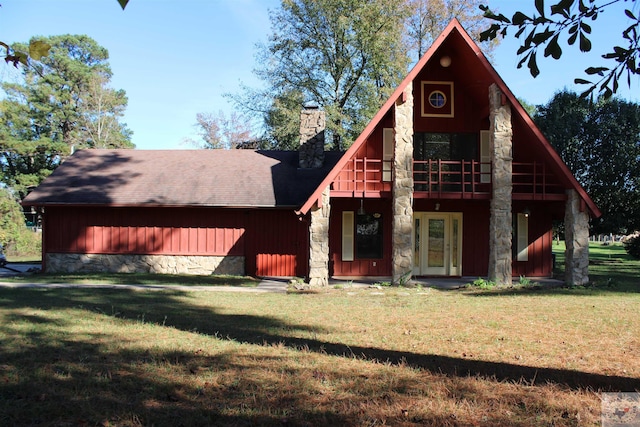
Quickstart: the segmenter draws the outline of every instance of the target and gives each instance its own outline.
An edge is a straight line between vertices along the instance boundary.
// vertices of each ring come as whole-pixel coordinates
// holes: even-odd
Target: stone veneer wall
[[[575,190],[567,190],[567,199],[564,218],[566,249],[565,264],[565,282],[570,285],[580,286],[589,283],[588,273],[589,257],[589,217],[587,213],[580,210],[581,204],[580,198]]]
[[[395,129],[393,192],[392,247],[392,279],[394,284],[401,284],[411,279],[413,267],[413,247],[412,243],[413,225],[413,177],[412,172],[413,150],[413,109],[414,103],[412,86],[410,83],[404,91],[405,101],[397,100],[394,108],[395,116]]]
[[[164,255],[82,254],[52,253],[46,255],[46,272],[53,273],[100,272],[131,273],[150,273],[171,274],[204,275],[218,274],[227,275],[245,275],[245,261],[243,256],[186,256]]]
[[[490,223],[489,262],[488,275],[490,280],[500,285],[508,285],[512,283],[512,138],[511,112],[510,105],[502,102],[504,96],[496,84],[492,84],[489,89],[490,121],[490,146],[492,161],[492,179],[493,191],[490,206]]]
[[[325,112],[318,109],[305,109],[301,111],[300,137],[299,158],[299,168],[318,168],[323,166],[324,160],[324,145],[325,143],[324,132],[326,124]]]
[[[329,227],[330,205],[330,188],[328,187],[322,192],[322,207],[314,206],[310,213],[310,222],[309,231],[310,235],[309,262],[309,285],[313,287],[324,286],[328,286],[329,272]]]

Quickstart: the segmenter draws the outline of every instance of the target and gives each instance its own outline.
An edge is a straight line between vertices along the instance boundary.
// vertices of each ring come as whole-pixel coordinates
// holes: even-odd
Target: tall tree
[[[6,97],[0,103],[0,181],[13,188],[22,196],[26,194],[28,187],[38,185],[74,148],[95,147],[115,147],[132,148],[131,133],[120,121],[127,101],[124,91],[115,91],[107,86],[111,76],[107,50],[87,36],[65,35],[40,39],[51,46],[48,56],[42,58],[41,62],[31,62],[31,66],[22,68],[23,79],[22,83],[2,83]],[[15,45],[16,51],[24,50],[25,46]]]
[[[581,184],[594,200],[603,213],[602,218],[593,223],[594,233],[626,233],[640,228],[640,105],[614,98],[592,102],[580,97],[574,92],[558,92],[545,106],[539,106],[534,119]]]
[[[521,57],[517,67],[521,68],[525,63],[533,77],[539,75],[540,71],[537,60],[538,50],[543,48],[544,56],[559,60],[563,53],[562,47],[565,43],[560,37],[566,37],[566,46],[578,46],[581,52],[590,52],[592,47],[591,39],[592,25],[604,11],[615,8],[617,4],[628,0],[563,0],[550,4],[548,11],[543,0],[535,0],[535,11],[525,13],[521,11],[515,12],[511,19],[500,13],[494,12],[486,5],[480,6],[488,19],[494,22],[489,28],[482,32],[482,40],[491,40],[500,36],[507,36],[508,30],[516,28],[515,38],[525,35],[517,52]],[[630,9],[624,8],[620,10],[627,20],[620,19],[620,28],[600,28],[601,31],[621,31],[623,46],[613,46],[610,52],[602,54],[602,58],[609,61],[607,66],[596,65],[588,67],[585,71],[587,78],[575,78],[574,83],[588,85],[583,96],[596,92],[608,98],[618,91],[620,80],[625,79],[630,88],[632,77],[637,78],[640,73],[640,15]]]
[[[403,24],[408,11],[405,3],[394,0],[283,0],[280,8],[270,12],[272,28],[268,43],[259,47],[257,75],[264,81],[267,90],[255,91],[235,99],[245,111],[258,109],[268,118],[290,118],[283,121],[273,120],[267,124],[292,128],[289,120],[299,120],[300,101],[314,103],[327,112],[327,130],[334,149],[343,149],[349,145],[405,74],[408,63],[407,49],[402,38]],[[283,133],[276,129],[268,129],[273,134]]]
[[[254,134],[249,120],[241,114],[234,112],[227,117],[221,110],[217,114],[207,113],[198,113],[196,116],[196,127],[200,140],[189,139],[186,141],[199,148],[210,149],[223,149],[240,148],[246,145],[253,146],[257,139]]]
[[[406,36],[411,49],[419,60],[450,21],[454,18],[458,19],[465,29],[474,39],[480,43],[480,34],[484,27],[484,15],[479,8],[483,0],[406,0],[409,7],[410,13],[405,26]],[[495,42],[483,42],[482,47],[484,52],[489,55],[499,40],[495,38]]]

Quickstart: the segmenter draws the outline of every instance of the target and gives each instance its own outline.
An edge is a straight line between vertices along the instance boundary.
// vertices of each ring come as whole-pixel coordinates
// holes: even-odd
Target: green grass
[[[12,277],[2,278],[2,281],[17,283],[42,283],[65,284],[125,284],[148,285],[162,285],[169,286],[173,285],[188,286],[229,286],[254,287],[258,285],[259,280],[249,277],[240,276],[202,275],[179,275],[157,274],[129,273],[97,273],[75,274],[53,274],[39,273],[37,274],[28,274]]]
[[[604,292],[614,291],[617,292],[640,292],[640,260],[636,260],[626,253],[623,246],[618,243],[606,245],[592,241],[589,246],[589,274],[590,282],[587,287],[592,290]],[[556,256],[556,269],[553,274],[561,280],[564,276],[564,254],[565,246],[563,241],[558,244],[554,242],[553,247],[553,251]]]
[[[333,425],[544,426],[599,426],[601,391],[640,391],[639,262],[626,259],[615,246],[592,249],[592,277],[597,281],[614,278],[616,286],[601,285],[576,288],[539,288],[441,291],[427,288],[344,288],[315,293],[265,294],[221,292],[193,292],[181,290],[143,291],[103,289],[0,289],[0,425],[83,426]]]

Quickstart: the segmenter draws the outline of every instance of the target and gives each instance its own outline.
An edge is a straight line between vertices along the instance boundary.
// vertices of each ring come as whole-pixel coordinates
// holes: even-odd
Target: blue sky
[[[280,0],[131,0],[124,12],[115,0],[0,0],[0,40],[10,43],[28,41],[33,35],[86,34],[108,49],[113,73],[112,87],[127,91],[129,103],[124,120],[133,132],[133,141],[139,149],[167,149],[194,148],[183,141],[193,136],[196,113],[225,111],[228,115],[232,107],[222,94],[239,92],[242,84],[255,87],[260,86],[252,72],[255,65],[255,43],[266,41],[271,28],[267,11],[280,5]],[[603,63],[598,57],[619,37],[620,29],[627,21],[619,7],[602,15],[594,25],[593,52],[583,55],[567,48],[561,61],[539,60],[541,75],[534,80],[526,68],[517,70],[517,41],[509,38],[495,51],[493,64],[516,96],[533,104],[544,104],[558,91],[566,87],[574,90],[573,80],[588,66]],[[510,17],[518,9],[533,10],[533,0],[486,0],[488,4]],[[637,78],[629,90],[624,86],[621,96],[638,103],[640,84]],[[4,63],[0,68],[0,80],[6,81],[16,78],[17,73]],[[627,5],[638,10],[638,3]]]

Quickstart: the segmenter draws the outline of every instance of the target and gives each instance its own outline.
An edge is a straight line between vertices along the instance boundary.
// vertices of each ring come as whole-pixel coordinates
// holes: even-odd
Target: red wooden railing
[[[428,197],[440,197],[445,193],[453,193],[472,198],[476,195],[488,195],[491,191],[491,178],[490,163],[462,160],[458,161],[438,160],[414,160],[413,165],[414,191]]]
[[[413,160],[413,169],[414,189],[416,197],[429,198],[449,197],[460,198],[489,198],[492,190],[491,163],[473,160]],[[390,175],[384,176],[382,159],[354,158],[346,165],[333,183],[332,191],[335,196],[363,196],[367,193],[378,194],[391,191]],[[512,169],[513,194],[523,199],[543,199],[551,197],[564,196],[564,190],[543,162],[513,162]]]
[[[332,191],[339,192],[346,192],[355,195],[362,195],[367,192],[379,193],[380,192],[391,191],[390,172],[387,180],[383,180],[382,160],[378,159],[371,159],[366,158],[354,158],[346,165],[337,177],[333,184]]]

